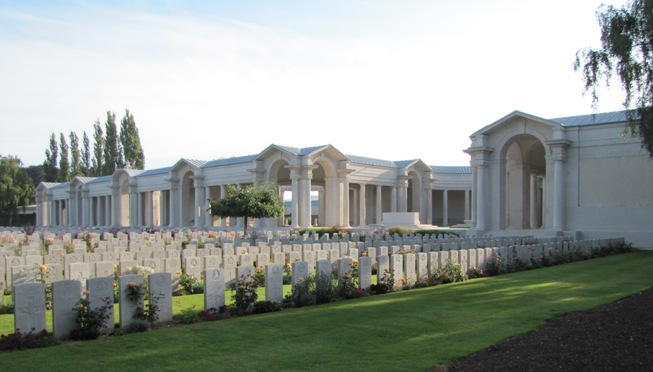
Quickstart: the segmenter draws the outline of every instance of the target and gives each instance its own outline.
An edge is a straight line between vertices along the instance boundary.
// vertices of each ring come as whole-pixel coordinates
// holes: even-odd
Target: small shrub
[[[196,323],[196,322],[200,321],[197,310],[195,310],[195,306],[194,306],[181,310],[181,313],[173,315],[173,320],[179,323],[186,324]]]
[[[150,322],[146,320],[140,319],[133,319],[131,323],[125,329],[127,333],[140,333],[148,331],[150,328]]]
[[[455,263],[449,258],[443,266],[438,269],[438,281],[443,284],[459,282],[466,280],[466,277],[463,275],[461,265]]]
[[[246,314],[251,312],[258,298],[257,290],[258,288],[258,284],[255,279],[249,277],[241,276],[231,288],[235,291],[232,297],[234,302],[232,306],[239,314]]]
[[[37,348],[41,348],[58,345],[60,341],[50,333],[44,330],[36,333],[32,332],[24,334],[18,331],[14,333],[0,336],[0,351],[12,351]]]
[[[414,283],[412,287],[413,289],[424,288],[429,286],[429,282],[424,280],[422,280]]]
[[[203,321],[214,321],[222,318],[224,314],[221,314],[219,309],[212,307],[211,308],[205,309],[199,312],[196,317],[200,320]]]
[[[470,279],[479,278],[487,276],[483,271],[476,267],[471,267],[473,268],[469,268],[467,272],[467,277]]]
[[[391,292],[394,290],[394,279],[393,275],[390,271],[386,269],[384,273],[380,276],[381,277],[377,276],[378,280],[378,284],[372,284],[370,288],[371,293],[376,294],[383,294]]]
[[[110,306],[113,306],[110,298],[105,299],[105,305],[104,305],[97,309],[91,311],[90,306],[87,293],[86,296],[80,300],[73,310],[77,312],[76,321],[79,329],[72,330],[69,337],[73,340],[88,340],[97,339],[101,334],[101,330],[105,323],[110,317]]]
[[[254,308],[253,312],[257,314],[273,312],[279,311],[282,309],[281,305],[276,302],[268,301],[258,301],[254,304]]]
[[[320,304],[330,303],[335,301],[337,297],[337,285],[336,281],[332,279],[329,275],[318,275],[314,277],[314,287],[315,303]]]
[[[316,304],[316,298],[314,292],[311,288],[314,286],[315,282],[314,276],[309,276],[308,278],[302,279],[292,288],[292,292],[286,296],[285,300],[286,304],[291,306],[298,307],[308,306]]]

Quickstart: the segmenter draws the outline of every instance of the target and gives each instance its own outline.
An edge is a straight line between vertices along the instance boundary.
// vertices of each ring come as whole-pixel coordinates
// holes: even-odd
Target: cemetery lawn
[[[358,371],[362,370],[423,371],[445,365],[455,359],[483,350],[504,340],[542,327],[545,323],[566,313],[586,310],[621,299],[649,288],[653,285],[653,251],[634,252],[506,275],[333,303],[266,314],[166,328],[144,333],[102,338],[96,341],[70,342],[50,348],[4,353],[0,356],[3,371],[96,369],[101,371],[206,369],[213,370]],[[545,369],[551,366],[532,366]],[[176,306],[175,313],[183,310]]]

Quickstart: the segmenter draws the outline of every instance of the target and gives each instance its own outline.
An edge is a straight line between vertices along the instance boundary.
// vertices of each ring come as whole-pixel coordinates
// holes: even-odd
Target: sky
[[[51,134],[75,132],[81,139],[85,131],[91,140],[96,119],[104,125],[107,111],[115,112],[118,122],[128,109],[135,118],[144,152],[146,169],[169,167],[181,159],[209,160],[256,154],[272,144],[295,147],[310,147],[330,144],[345,154],[395,161],[420,159],[429,165],[469,165],[469,156],[462,151],[470,146],[470,134],[517,110],[547,119],[623,109],[623,94],[617,81],[601,91],[599,104],[594,112],[589,95],[583,95],[582,75],[571,68],[578,49],[600,46],[600,33],[595,14],[601,0],[413,0],[145,1],[0,1],[0,155],[17,155],[26,166],[43,163]],[[623,1],[606,2],[621,6]]]

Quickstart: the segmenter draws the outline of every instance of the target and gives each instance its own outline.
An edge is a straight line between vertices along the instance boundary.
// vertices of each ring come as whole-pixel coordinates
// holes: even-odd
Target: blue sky
[[[461,151],[469,146],[469,134],[517,109],[546,119],[591,113],[590,98],[583,96],[580,75],[571,68],[577,49],[599,45],[599,31],[594,14],[601,1],[536,0],[400,1],[377,0],[293,1],[125,1],[103,2],[79,1],[0,1],[0,155],[18,155],[26,165],[42,164],[51,133],[92,133],[94,120],[104,121],[108,109],[120,118],[127,108],[134,115],[144,147],[148,169],[170,166],[181,158],[208,160],[258,153],[271,144],[300,147],[330,144],[347,154],[391,160],[423,159],[429,165],[468,165],[469,158]],[[598,112],[620,110],[623,96],[617,82],[602,92]]]

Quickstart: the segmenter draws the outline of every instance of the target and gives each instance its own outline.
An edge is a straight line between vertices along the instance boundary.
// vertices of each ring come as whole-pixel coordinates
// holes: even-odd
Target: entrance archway
[[[538,229],[544,227],[544,217],[545,209],[544,190],[546,171],[545,149],[543,143],[532,135],[523,134],[514,137],[507,142],[502,153],[504,168],[501,185],[504,185],[502,209],[503,220],[502,229]]]

